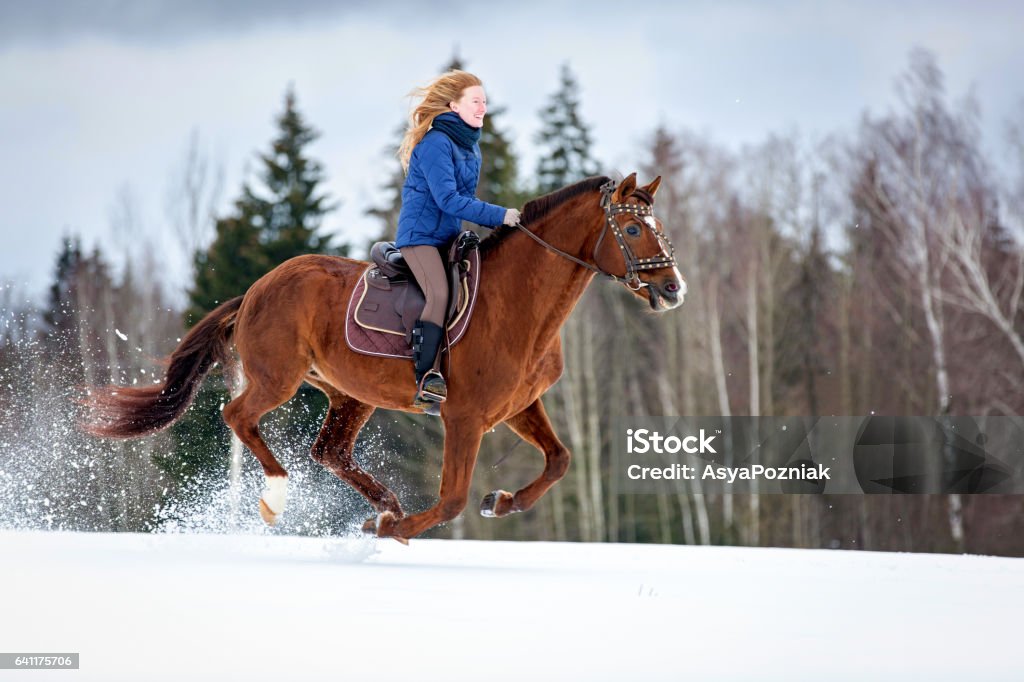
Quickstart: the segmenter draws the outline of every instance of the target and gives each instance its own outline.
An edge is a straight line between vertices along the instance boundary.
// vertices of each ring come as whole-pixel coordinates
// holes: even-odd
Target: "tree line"
[[[635,162],[645,177],[663,176],[654,209],[672,239],[691,293],[683,308],[663,316],[645,315],[633,298],[616,286],[595,281],[564,329],[566,373],[544,399],[558,433],[574,454],[570,473],[531,513],[492,521],[468,512],[434,535],[475,538],[728,544],[1024,554],[1024,502],[1014,496],[913,496],[711,495],[695,484],[673,496],[620,496],[611,486],[608,423],[631,415],[1019,415],[1024,405],[1019,387],[1024,379],[1024,251],[1021,247],[1024,153],[1019,128],[1011,127],[1002,149],[1011,151],[1016,169],[985,153],[976,105],[951,103],[933,56],[917,49],[899,79],[892,113],[862,116],[854,132],[811,144],[796,135],[775,135],[742,150],[727,149],[702,135],[664,125],[651,132]],[[182,521],[196,490],[209,490],[231,501],[259,486],[258,465],[234,447],[218,412],[230,395],[222,377],[209,378],[183,421],[164,434],[133,443],[88,442],[72,433],[74,388],[91,383],[152,381],[160,376],[157,359],[171,350],[189,325],[287,258],[304,253],[362,255],[369,244],[334,244],[322,224],[338,202],[322,191],[324,168],[307,153],[317,135],[289,90],[270,147],[228,213],[214,219],[212,238],[199,239],[209,175],[194,154],[182,175],[183,234],[193,234],[194,267],[185,311],[170,304],[152,264],[112,276],[107,253],[85,252],[73,236],[60,247],[47,307],[39,311],[16,300],[12,287],[1,288],[0,371],[0,512],[11,519],[48,519],[51,527],[143,530]],[[592,132],[582,116],[582,94],[567,64],[540,118],[537,167],[527,174],[521,169],[499,106],[492,106],[482,133],[481,199],[512,206],[595,173],[616,174],[592,156]],[[304,499],[283,532],[338,534],[366,516],[368,505],[307,458],[327,401],[307,387],[263,424],[269,443],[292,474],[294,500]],[[440,463],[441,423],[426,417],[377,412],[356,449],[365,466],[395,488],[408,509],[424,507],[436,492]],[[515,490],[539,472],[542,457],[501,426],[484,439],[472,491],[479,496],[496,487]],[[398,137],[388,146],[391,170],[380,204],[367,212],[379,222],[379,239],[395,236],[403,175],[393,153]],[[254,504],[223,510],[245,521]]]

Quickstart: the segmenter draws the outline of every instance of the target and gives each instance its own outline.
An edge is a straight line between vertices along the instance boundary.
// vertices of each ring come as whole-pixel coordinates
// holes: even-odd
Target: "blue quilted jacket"
[[[408,173],[402,191],[402,205],[399,218],[396,243],[397,248],[420,245],[440,246],[455,238],[460,231],[461,220],[465,220],[487,227],[501,225],[507,209],[475,199],[481,168],[481,156],[478,143],[471,149],[460,147],[442,131],[431,129],[414,149],[410,161]],[[446,112],[439,116],[459,118],[455,113]]]

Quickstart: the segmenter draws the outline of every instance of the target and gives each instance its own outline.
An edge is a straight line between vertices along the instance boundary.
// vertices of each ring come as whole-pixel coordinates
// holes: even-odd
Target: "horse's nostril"
[[[679,285],[674,282],[669,282],[664,285],[664,290],[669,293],[675,293],[679,291]]]

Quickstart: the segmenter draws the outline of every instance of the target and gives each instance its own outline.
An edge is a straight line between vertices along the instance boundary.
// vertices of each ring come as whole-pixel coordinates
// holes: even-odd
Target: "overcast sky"
[[[988,143],[996,146],[1004,121],[1022,114],[1024,51],[1020,47],[1024,3],[910,2],[521,2],[503,7],[481,2],[330,2],[323,0],[229,2],[100,0],[77,2],[0,0],[0,126],[3,160],[0,170],[0,281],[12,281],[39,297],[49,280],[62,233],[77,233],[120,261],[127,237],[112,218],[125,195],[135,208],[139,243],[146,242],[166,265],[176,288],[184,285],[185,262],[168,219],[164,198],[194,129],[208,155],[224,169],[223,211],[237,195],[246,166],[268,146],[288,83],[294,84],[300,110],[323,135],[310,149],[326,168],[329,192],[343,205],[324,225],[339,237],[363,240],[378,229],[362,212],[380,199],[378,189],[391,167],[385,151],[408,110],[407,91],[433,77],[457,50],[467,67],[483,78],[491,103],[508,109],[502,118],[528,171],[533,167],[537,113],[557,84],[560,63],[568,62],[581,83],[584,119],[591,124],[598,158],[611,169],[628,174],[640,160],[639,147],[656,125],[698,130],[731,147],[761,141],[768,133],[799,130],[807,139],[852,129],[865,109],[881,114],[894,106],[893,84],[914,45],[932,50],[945,74],[949,94],[958,98],[973,87],[982,109]]]

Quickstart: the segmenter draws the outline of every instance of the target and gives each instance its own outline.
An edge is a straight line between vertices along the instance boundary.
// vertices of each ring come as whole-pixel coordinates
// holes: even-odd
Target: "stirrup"
[[[444,378],[437,370],[431,369],[424,374],[419,383],[416,397],[416,401],[431,403],[441,403],[445,401],[447,396],[447,387]]]

